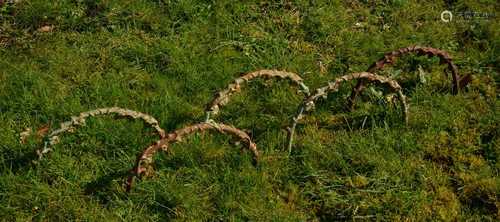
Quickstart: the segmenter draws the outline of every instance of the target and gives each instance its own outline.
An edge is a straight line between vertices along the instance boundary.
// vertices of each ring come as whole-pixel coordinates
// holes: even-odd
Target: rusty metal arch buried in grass
[[[367,72],[374,73],[379,70],[383,69],[387,64],[394,64],[397,58],[404,56],[404,55],[413,53],[418,55],[432,57],[438,57],[441,64],[448,64],[447,68],[451,73],[452,78],[451,83],[452,89],[452,93],[455,94],[463,87],[464,87],[469,83],[471,79],[471,75],[466,75],[462,77],[459,76],[458,69],[454,63],[453,64],[452,58],[447,52],[439,49],[429,47],[413,46],[409,46],[392,51],[387,53],[380,59],[374,63],[368,68]],[[364,88],[364,84],[365,84],[363,80],[359,80],[356,85],[353,89],[349,98],[347,105],[349,109],[353,108],[355,99]]]
[[[326,86],[317,89],[314,94],[311,95],[304,100],[302,104],[299,108],[296,115],[293,119],[292,127],[289,130],[289,137],[288,150],[290,155],[293,143],[293,139],[297,123],[304,117],[304,111],[309,111],[313,109],[316,101],[320,98],[325,98],[331,92],[338,92],[341,83],[357,79],[365,81],[370,82],[387,85],[390,89],[397,93],[400,102],[402,107],[403,116],[403,120],[406,124],[408,121],[408,105],[406,102],[406,98],[402,92],[402,88],[397,82],[387,77],[385,77],[366,72],[361,72],[359,73],[354,73],[340,77],[331,82]]]
[[[307,86],[303,83],[303,79],[298,75],[294,73],[285,71],[273,70],[259,70],[252,72],[248,73],[236,79],[223,90],[217,92],[213,99],[208,105],[206,109],[206,120],[210,120],[211,116],[215,115],[219,112],[220,108],[229,102],[229,98],[236,92],[240,90],[242,84],[256,78],[267,78],[265,79],[273,78],[288,79],[300,87],[300,91],[304,93],[307,97],[309,94],[309,90]]]
[[[132,118],[133,119],[141,119],[148,125],[156,131],[160,138],[165,138],[165,132],[159,125],[158,121],[153,117],[147,114],[127,109],[116,107],[108,107],[104,108],[101,108],[81,113],[77,116],[72,116],[70,121],[62,122],[59,129],[54,130],[45,137],[44,147],[36,151],[39,161],[43,156],[43,155],[53,150],[51,147],[59,142],[59,135],[65,132],[73,132],[76,128],[76,127],[85,125],[85,122],[88,117],[93,117],[97,116],[115,114],[119,116]]]
[[[229,134],[233,136],[246,144],[247,148],[253,153],[253,159],[255,164],[258,162],[259,154],[256,145],[251,139],[248,134],[241,130],[231,126],[220,123],[216,123],[211,121],[188,126],[177,130],[169,134],[165,137],[146,148],[142,152],[137,158],[134,168],[131,170],[131,174],[126,181],[126,189],[128,193],[133,185],[134,177],[138,177],[149,172],[148,169],[153,162],[153,156],[160,150],[168,151],[167,150],[170,144],[181,141],[186,136],[198,132],[202,132],[208,130],[215,130],[223,134]]]

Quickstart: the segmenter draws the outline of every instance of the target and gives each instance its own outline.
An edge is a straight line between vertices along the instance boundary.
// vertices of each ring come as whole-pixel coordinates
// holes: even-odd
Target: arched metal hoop
[[[254,162],[257,163],[259,155],[256,145],[251,139],[248,134],[241,130],[231,126],[220,123],[216,123],[211,121],[188,126],[170,133],[165,137],[146,148],[142,152],[137,158],[134,168],[131,170],[131,174],[126,181],[126,189],[128,193],[133,185],[134,177],[140,177],[144,174],[148,174],[148,168],[150,168],[155,154],[160,150],[168,151],[167,150],[170,144],[182,141],[183,138],[191,134],[208,130],[214,130],[223,134],[228,134],[245,143],[248,150],[250,150],[253,154]]]
[[[403,109],[403,120],[406,124],[408,121],[408,105],[406,102],[406,98],[402,92],[400,85],[395,81],[389,78],[381,76],[366,72],[361,72],[342,76],[329,83],[327,86],[319,88],[311,95],[304,100],[302,104],[299,108],[295,117],[293,118],[293,122],[291,128],[289,128],[289,138],[288,149],[290,154],[293,143],[293,139],[297,123],[305,116],[304,111],[309,111],[313,109],[316,101],[320,98],[326,98],[329,93],[338,91],[340,86],[344,82],[350,81],[356,79],[372,83],[375,83],[387,85],[391,90],[397,93],[400,102]]]
[[[116,107],[109,107],[105,108],[101,108],[81,113],[77,116],[73,116],[70,121],[68,121],[61,123],[60,128],[53,131],[46,136],[45,144],[43,148],[36,151],[40,160],[47,152],[53,151],[51,147],[59,142],[59,135],[65,132],[73,132],[79,126],[84,126],[87,118],[105,115],[115,114],[119,116],[128,117],[135,119],[142,119],[144,122],[155,130],[161,138],[165,137],[165,132],[159,125],[158,121],[153,117],[147,114],[146,114],[132,110]]]
[[[424,55],[430,57],[438,57],[441,64],[447,64],[452,77],[451,83],[452,89],[452,94],[457,94],[461,87],[465,87],[468,83],[470,78],[469,74],[460,78],[458,73],[458,69],[452,61],[452,57],[445,51],[438,49],[429,47],[413,46],[408,46],[410,47],[401,48],[397,50],[386,53],[383,58],[380,59],[371,65],[367,71],[367,72],[374,73],[379,70],[383,69],[386,65],[395,63],[396,59],[405,55],[413,53],[417,55]],[[356,85],[353,89],[349,98],[347,105],[349,109],[353,109],[355,98],[365,89],[363,80],[359,80]]]
[[[300,87],[300,91],[304,93],[306,96],[309,95],[309,90],[307,86],[303,83],[303,79],[298,75],[294,73],[285,71],[273,70],[259,70],[252,72],[248,73],[236,79],[223,90],[217,92],[215,96],[211,102],[207,105],[206,112],[206,120],[210,120],[213,115],[217,115],[221,107],[225,105],[230,101],[230,97],[236,92],[240,91],[243,83],[248,82],[253,79],[260,78],[270,79],[271,78],[288,79]]]

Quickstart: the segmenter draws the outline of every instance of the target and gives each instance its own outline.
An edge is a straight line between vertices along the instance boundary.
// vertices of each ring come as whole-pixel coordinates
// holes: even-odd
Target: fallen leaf
[[[54,27],[55,26],[50,25],[47,25],[43,26],[37,29],[37,31],[42,32],[49,32],[53,31]]]
[[[47,124],[45,125],[44,125],[37,129],[36,134],[38,138],[43,138],[48,133],[50,126],[51,125]]]

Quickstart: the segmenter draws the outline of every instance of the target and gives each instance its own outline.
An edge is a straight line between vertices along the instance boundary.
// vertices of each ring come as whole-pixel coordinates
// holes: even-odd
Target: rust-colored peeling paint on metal
[[[309,111],[313,109],[317,100],[321,98],[326,98],[329,93],[333,92],[337,92],[341,84],[341,83],[353,80],[359,80],[365,81],[369,83],[375,83],[387,85],[391,90],[397,93],[400,102],[403,110],[403,120],[406,124],[408,121],[408,105],[406,101],[406,98],[402,92],[401,86],[395,81],[387,77],[377,75],[367,72],[362,72],[358,73],[354,73],[340,77],[329,83],[327,86],[319,88],[311,95],[304,100],[302,104],[299,108],[296,115],[293,119],[292,125],[289,129],[289,138],[288,149],[290,153],[293,145],[293,140],[295,129],[297,124],[304,116],[304,111]]]
[[[79,126],[84,126],[87,118],[92,117],[103,115],[115,114],[119,116],[128,117],[134,119],[140,119],[155,130],[161,138],[165,137],[165,131],[159,126],[159,122],[153,117],[147,114],[131,110],[118,107],[108,107],[104,108],[101,108],[81,113],[77,116],[71,117],[71,120],[64,122],[60,124],[60,128],[55,130],[48,134],[47,139],[43,148],[36,151],[40,160],[47,152],[53,151],[51,147],[59,142],[59,135],[66,132],[72,132]]]
[[[142,153],[137,158],[135,167],[131,170],[131,174],[126,181],[126,187],[127,193],[132,188],[134,177],[139,177],[144,174],[148,173],[148,169],[151,165],[153,161],[153,156],[160,150],[168,151],[167,150],[170,144],[182,141],[182,139],[188,135],[209,130],[215,130],[220,133],[232,135],[239,140],[245,143],[248,149],[252,152],[255,163],[258,161],[259,155],[256,144],[251,139],[249,135],[243,131],[234,127],[220,123],[210,121],[188,126],[177,130],[169,134],[165,137],[144,149]]]
[[[429,47],[413,46],[409,46],[392,51],[387,53],[380,59],[374,63],[368,68],[367,72],[374,73],[379,70],[383,69],[386,65],[390,65],[395,63],[396,59],[404,55],[412,53],[423,56],[434,57],[438,57],[441,64],[448,64],[447,69],[451,72],[452,80],[451,79],[452,93],[457,94],[460,89],[466,86],[468,82],[466,78],[471,78],[467,75],[461,78],[459,75],[457,66],[453,63],[452,58],[447,52],[439,49]],[[348,108],[352,109],[356,98],[364,89],[365,82],[363,80],[359,80],[356,85],[353,89],[351,95],[348,100]],[[462,78],[465,81],[461,81]]]
[[[207,121],[211,115],[216,115],[219,111],[221,107],[225,105],[230,101],[230,97],[241,89],[243,83],[248,82],[253,79],[260,78],[269,79],[273,78],[288,79],[294,83],[299,86],[301,91],[308,95],[309,91],[308,87],[303,83],[303,79],[299,75],[292,72],[283,71],[275,70],[260,70],[248,73],[236,79],[224,89],[216,93],[216,94],[212,101],[208,105],[206,109],[207,115]]]

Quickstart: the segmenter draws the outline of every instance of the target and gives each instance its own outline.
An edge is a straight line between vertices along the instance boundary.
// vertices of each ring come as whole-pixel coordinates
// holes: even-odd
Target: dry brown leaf
[[[55,26],[49,25],[45,25],[37,29],[38,32],[49,32],[53,31],[54,27]]]

